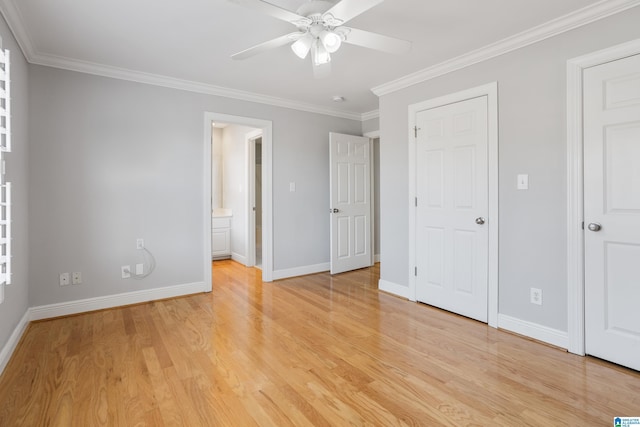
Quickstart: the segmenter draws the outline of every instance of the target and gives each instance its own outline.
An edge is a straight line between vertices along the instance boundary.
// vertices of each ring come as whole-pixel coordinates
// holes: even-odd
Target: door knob
[[[479,225],[481,225],[485,223],[485,219],[483,217],[479,217],[475,219],[475,223]]]
[[[595,232],[600,231],[602,227],[601,224],[597,223],[591,223],[588,225],[588,229],[591,231]]]

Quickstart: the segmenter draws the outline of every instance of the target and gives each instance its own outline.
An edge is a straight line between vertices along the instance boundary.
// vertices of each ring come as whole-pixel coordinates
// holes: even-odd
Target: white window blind
[[[12,256],[11,245],[11,182],[6,182],[5,175],[5,153],[11,152],[11,133],[10,72],[10,54],[8,50],[4,49],[0,49],[0,284],[0,303],[4,301],[4,289],[5,285],[11,284],[11,260]]]

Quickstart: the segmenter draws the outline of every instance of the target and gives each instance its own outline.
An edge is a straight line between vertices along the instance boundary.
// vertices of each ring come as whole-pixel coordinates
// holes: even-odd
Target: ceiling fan
[[[257,45],[232,55],[233,59],[245,59],[259,53],[291,43],[292,51],[303,60],[311,53],[314,75],[319,78],[328,75],[330,68],[331,54],[337,51],[343,42],[394,54],[400,54],[408,52],[411,47],[411,42],[394,38],[371,32],[344,26],[350,20],[377,5],[385,0],[341,0],[336,3],[324,0],[310,0],[297,9],[295,13],[262,0],[229,0],[232,2],[267,14],[278,19],[288,22],[297,27],[298,31],[290,33]]]

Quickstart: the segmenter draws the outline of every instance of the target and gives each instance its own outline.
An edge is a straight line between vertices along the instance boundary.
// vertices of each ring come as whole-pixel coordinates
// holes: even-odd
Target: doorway
[[[272,122],[254,118],[207,112],[204,115],[204,174],[203,215],[204,231],[203,242],[204,252],[204,271],[205,277],[211,277],[212,269],[211,255],[212,251],[212,241],[211,237],[212,223],[212,201],[213,197],[212,172],[212,144],[214,123],[222,123],[251,128],[261,132],[260,143],[260,160],[261,206],[260,219],[261,231],[260,235],[261,253],[262,281],[273,281],[273,274],[272,199]],[[248,193],[247,188],[254,186],[249,184],[247,174],[242,174],[241,182],[235,184],[235,191],[239,193]],[[241,214],[246,230],[246,225],[251,216],[247,207]],[[246,160],[246,143],[242,148],[243,156]],[[242,197],[245,204],[249,197]]]
[[[262,192],[262,130],[258,130],[247,135],[247,157],[248,161],[247,165],[248,199],[247,205],[249,209],[248,214],[247,241],[247,266],[253,266],[262,269]]]

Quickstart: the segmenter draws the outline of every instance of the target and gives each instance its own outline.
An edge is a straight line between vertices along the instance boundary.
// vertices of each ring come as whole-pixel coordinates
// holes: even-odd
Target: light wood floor
[[[34,323],[30,326],[0,380],[0,426],[319,426],[365,425],[596,426],[612,426],[614,416],[640,416],[640,373],[591,358],[579,357],[424,305],[412,303],[377,291],[378,268],[365,269],[332,277],[322,274],[262,284],[258,270],[248,269],[228,260],[214,264],[214,290],[209,293]]]

